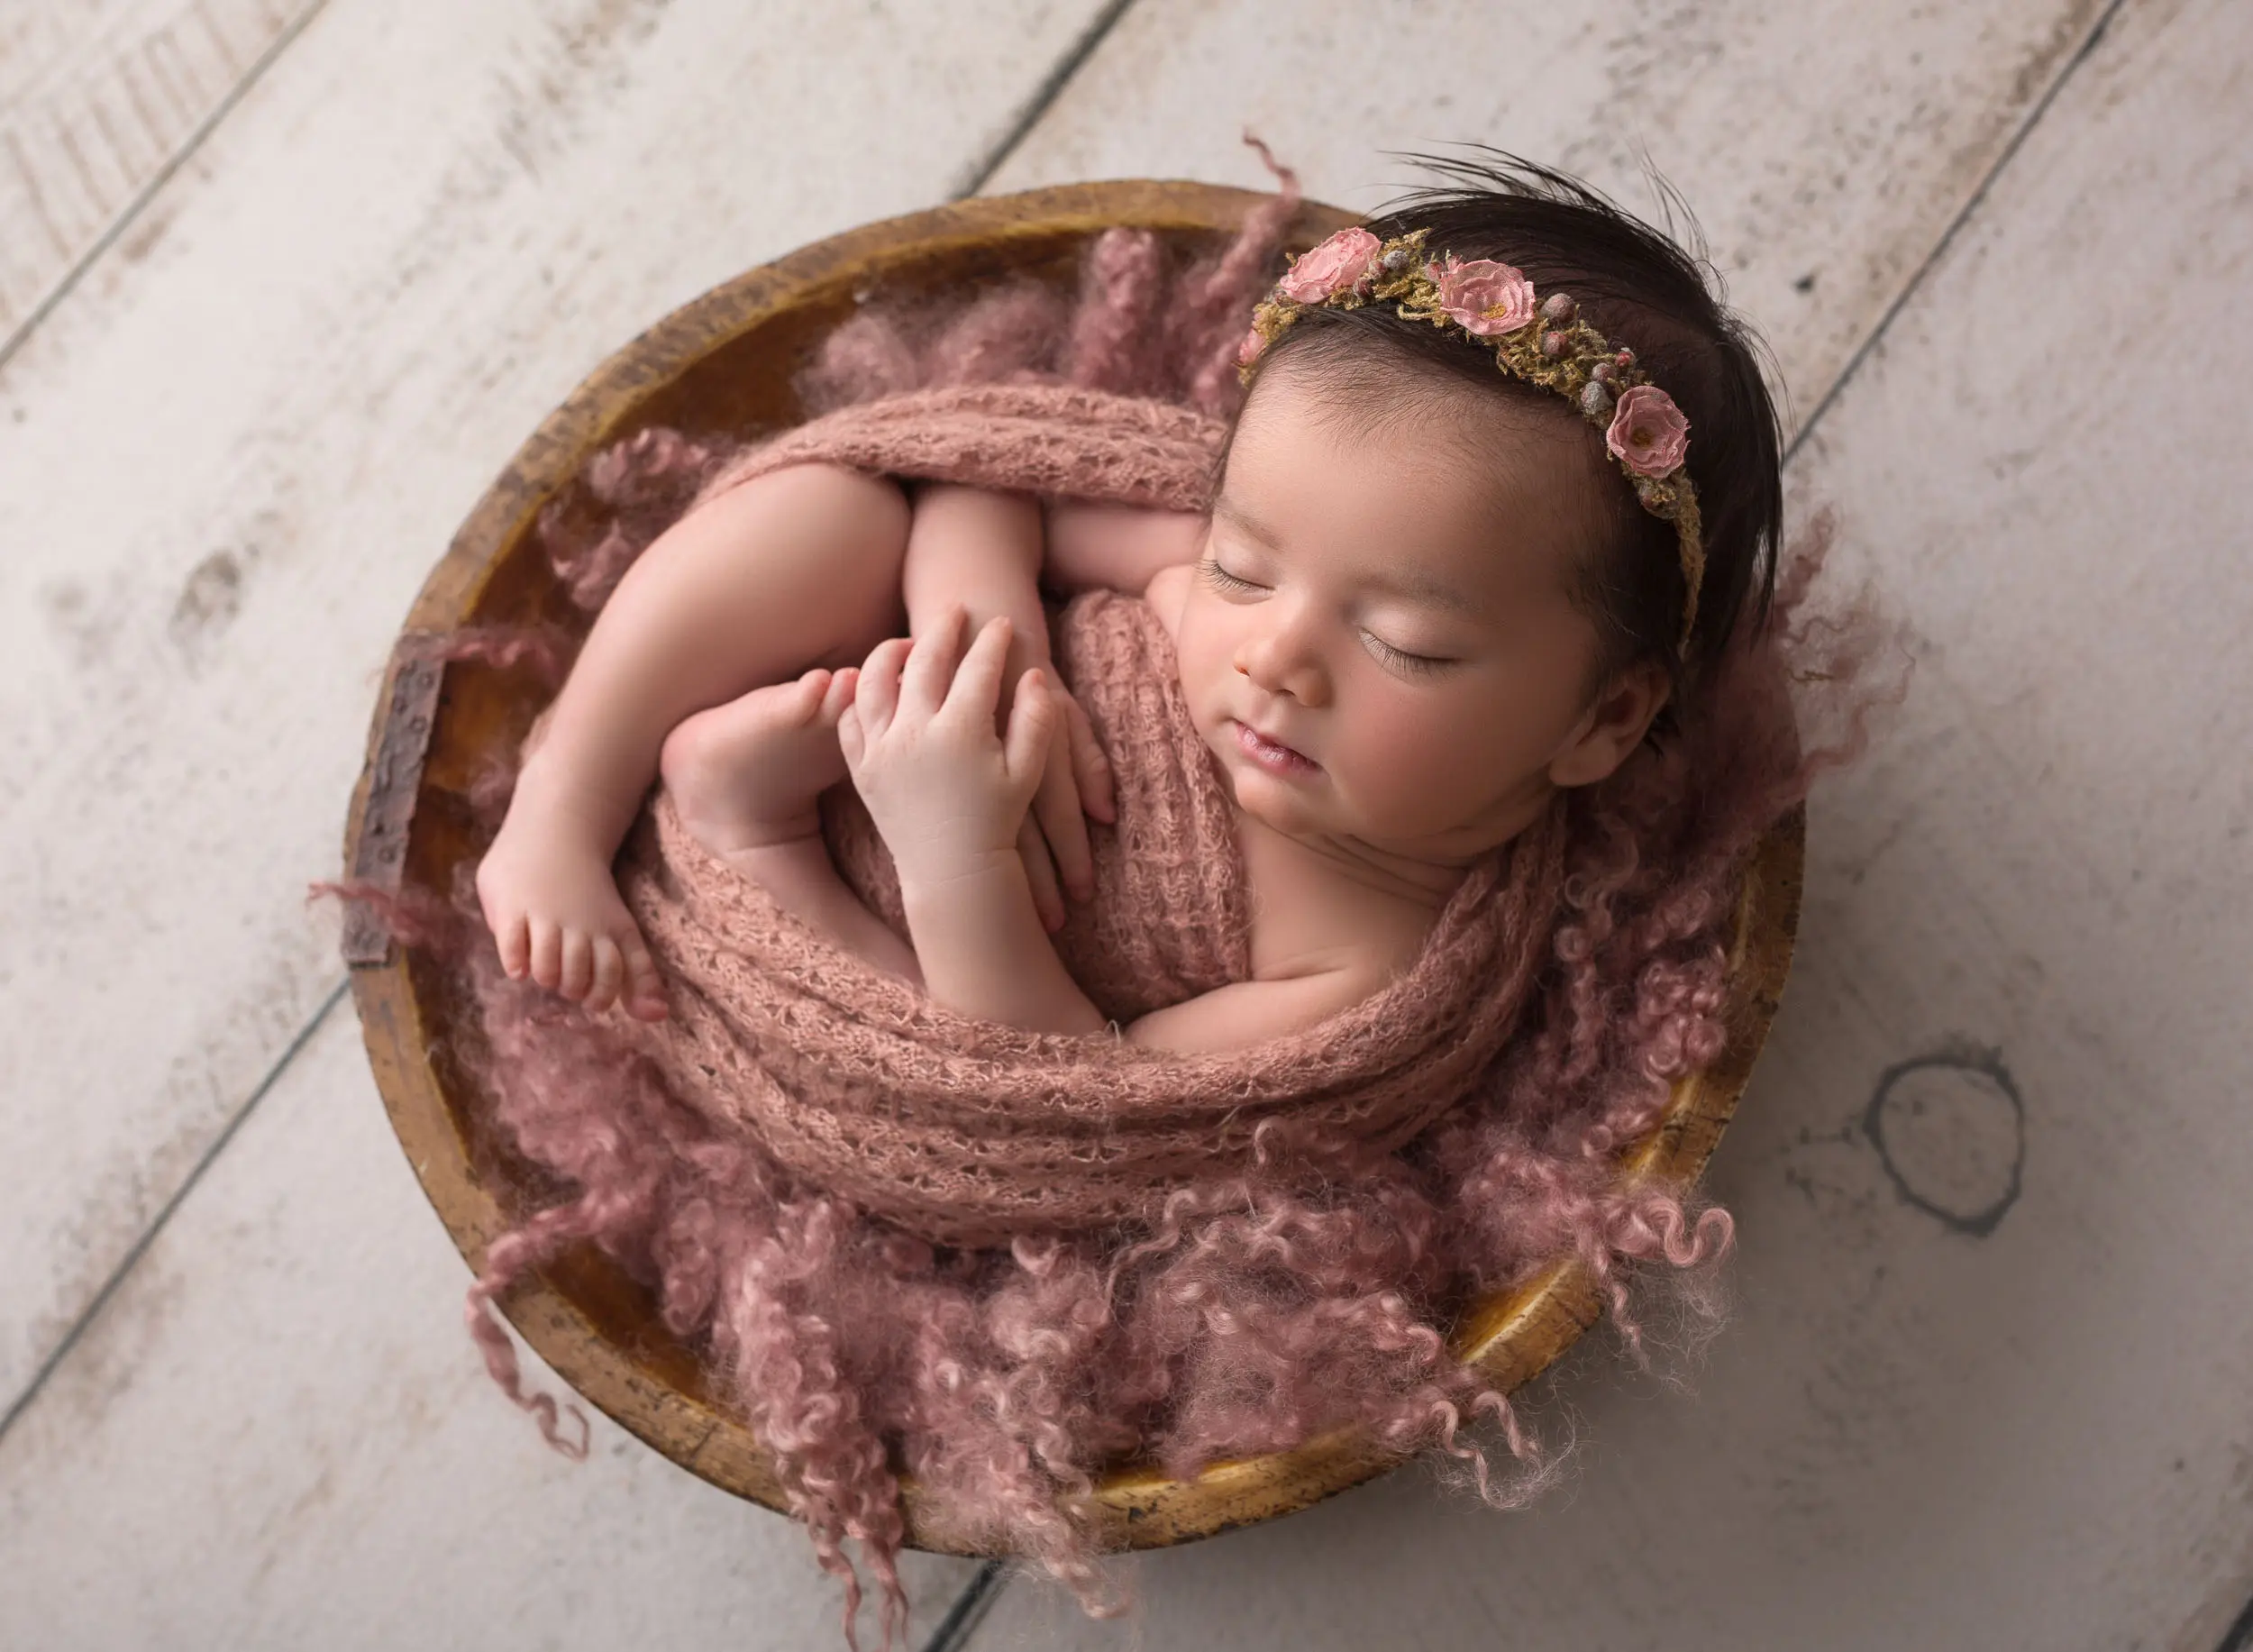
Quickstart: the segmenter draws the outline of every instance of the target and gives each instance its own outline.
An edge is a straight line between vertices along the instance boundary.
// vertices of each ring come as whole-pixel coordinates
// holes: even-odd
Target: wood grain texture
[[[800,1530],[682,1474],[597,1415],[588,1460],[575,1465],[540,1446],[526,1419],[495,1398],[451,1310],[463,1282],[461,1264],[389,1136],[349,1008],[333,1011],[32,1412],[0,1445],[0,1644],[20,1648],[443,1648],[727,1647],[753,1652],[839,1647],[838,1595]],[[928,1633],[971,1569],[964,1563],[908,1556],[904,1565],[919,1636]]]
[[[333,873],[337,835],[381,664],[415,589],[461,515],[523,437],[595,361],[686,297],[795,244],[932,200],[995,140],[1086,21],[1087,6],[987,0],[932,15],[806,0],[767,7],[755,28],[724,0],[332,1],[136,224],[156,249],[136,262],[113,251],[0,372],[0,720],[9,731],[8,792],[0,817],[0,1396],[12,1400],[339,980],[333,916],[306,917],[305,883]],[[841,97],[887,117],[842,127],[831,117]]]
[[[14,0],[0,12],[0,355],[84,260],[121,226],[146,189],[173,166],[255,67],[321,0]]]
[[[2006,0],[1961,6],[1816,0],[1780,6],[1765,0],[1612,0],[1592,5],[1412,0],[1278,6],[1261,0],[1140,0],[990,185],[997,191],[1082,177],[1181,176],[1263,185],[1266,174],[1239,137],[1248,127],[1300,171],[1309,193],[1364,212],[1424,178],[1388,153],[1485,141],[1581,174],[1640,212],[1662,209],[1642,172],[1646,159],[1692,208],[1734,300],[1760,323],[1799,411],[1813,406],[1950,222],[2102,11],[2102,0]]]
[[[598,448],[658,424],[740,437],[796,420],[789,379],[812,342],[835,326],[861,292],[946,293],[1007,274],[1070,281],[1083,247],[1099,229],[1122,224],[1152,230],[1186,254],[1223,242],[1261,196],[1204,186],[1121,182],[965,201],[835,236],[706,294],[611,356],[543,423],[476,507],[418,597],[378,708],[344,844],[343,863],[388,889],[448,890],[486,851],[463,788],[493,753],[519,744],[548,695],[522,673],[455,666],[442,687],[420,653],[427,640],[469,626],[542,621],[583,630],[534,535],[540,512],[565,493]],[[666,1331],[655,1300],[593,1246],[578,1246],[510,1295],[504,1310],[547,1360],[616,1420],[693,1472],[773,1507],[786,1507],[780,1480],[750,1430],[710,1393],[693,1351]],[[479,1267],[510,1212],[545,1203],[540,1182],[493,1125],[494,1100],[443,1053],[475,1045],[479,1025],[451,982],[425,959],[369,947],[352,977],[373,1066],[405,1150],[463,1253]],[[1804,822],[1794,812],[1753,856],[1733,937],[1729,1047],[1711,1067],[1680,1082],[1665,1118],[1620,1153],[1619,1179],[1683,1190],[1706,1164],[1750,1072],[1783,990],[1799,908]],[[1386,1469],[1394,1459],[1365,1439],[1345,1433],[1179,1480],[1134,1464],[1099,1487],[1114,1546],[1155,1547],[1293,1511]],[[1598,1315],[1601,1289],[1583,1265],[1571,1257],[1478,1304],[1457,1330],[1455,1351],[1507,1392],[1546,1369]],[[1346,222],[1337,210],[1306,203],[1284,240],[1300,249]],[[906,1495],[911,1544],[933,1546],[914,1487]]]
[[[2127,5],[1817,430],[1792,481],[1795,497],[1840,508],[1842,583],[1870,580],[1908,625],[1915,684],[1892,736],[1812,808],[1808,901],[1791,996],[1710,1184],[1739,1217],[1738,1311],[1691,1393],[1634,1392],[1584,1366],[1560,1382],[1549,1426],[1578,1422],[1589,1453],[1565,1493],[1519,1517],[1491,1518],[1399,1475],[1283,1524],[1143,1561],[1138,1618],[1090,1626],[1050,1591],[1014,1584],[971,1642],[976,1648],[1572,1647],[1602,1652],[1781,1647],[2214,1652],[2253,1585],[2253,1290],[2247,982],[2253,978],[2253,667],[2236,431],[2162,362],[2193,351],[2201,384],[2228,387],[2253,373],[2241,300],[2253,257],[2253,14],[2225,0]]]

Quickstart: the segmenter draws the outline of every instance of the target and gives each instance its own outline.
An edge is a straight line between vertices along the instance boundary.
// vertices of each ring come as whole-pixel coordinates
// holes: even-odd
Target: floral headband
[[[1696,616],[1705,561],[1695,491],[1684,465],[1690,424],[1671,397],[1639,371],[1633,351],[1613,345],[1577,316],[1578,306],[1571,295],[1557,291],[1537,305],[1533,286],[1518,268],[1491,260],[1427,261],[1421,229],[1381,243],[1371,231],[1356,226],[1340,231],[1298,258],[1262,305],[1238,351],[1239,374],[1247,383],[1261,353],[1309,308],[1354,309],[1373,301],[1398,302],[1398,314],[1493,343],[1497,365],[1511,376],[1551,390],[1571,401],[1589,422],[1604,428],[1607,450],[1621,467],[1646,511],[1676,525],[1686,594],[1681,643],[1686,647]]]

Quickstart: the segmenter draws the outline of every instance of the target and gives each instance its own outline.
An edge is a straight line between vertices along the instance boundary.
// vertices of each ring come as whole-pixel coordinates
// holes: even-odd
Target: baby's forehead
[[[1332,503],[1367,503],[1427,532],[1442,529],[1467,552],[1532,540],[1563,552],[1605,532],[1599,488],[1619,485],[1605,465],[1600,439],[1569,406],[1543,391],[1500,379],[1493,389],[1439,370],[1402,362],[1298,362],[1286,355],[1256,380],[1232,437],[1220,492],[1239,512],[1270,497],[1315,492]]]

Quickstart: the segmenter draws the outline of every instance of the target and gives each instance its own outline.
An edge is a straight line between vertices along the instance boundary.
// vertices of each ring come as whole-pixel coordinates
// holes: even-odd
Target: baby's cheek
[[[1389,707],[1368,720],[1355,743],[1355,790],[1366,811],[1404,834],[1450,829],[1491,806],[1495,798],[1516,791],[1542,762],[1529,748],[1522,720],[1488,697],[1466,695],[1446,704]]]
[[[1211,705],[1216,680],[1224,663],[1225,641],[1215,636],[1213,625],[1201,622],[1196,612],[1198,605],[1192,596],[1173,636],[1176,662],[1176,680],[1194,718],[1200,726],[1214,715]]]
[[[1407,707],[1391,707],[1373,711],[1359,728],[1345,754],[1354,771],[1350,780],[1368,808],[1391,815],[1419,816],[1445,801],[1457,787],[1467,765],[1478,758],[1453,721],[1418,714]]]

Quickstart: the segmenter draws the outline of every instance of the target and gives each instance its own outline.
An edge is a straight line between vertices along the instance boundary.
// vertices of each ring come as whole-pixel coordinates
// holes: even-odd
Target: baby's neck
[[[1465,829],[1455,841],[1409,847],[1380,845],[1355,836],[1326,833],[1288,834],[1239,808],[1240,827],[1248,851],[1256,844],[1272,863],[1290,863],[1437,913],[1475,866],[1491,857],[1537,820],[1553,795],[1546,788],[1539,795],[1521,797],[1502,810],[1496,820]]]
[[[1246,813],[1240,815],[1240,829],[1245,835],[1247,856],[1262,852],[1272,861],[1297,863],[1305,872],[1320,873],[1437,913],[1463,881],[1474,861],[1453,864],[1387,852],[1354,838],[1321,834],[1290,835]]]

